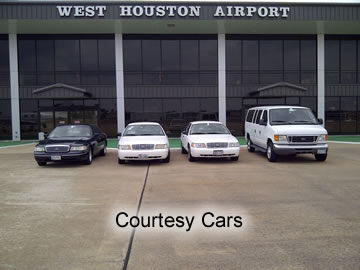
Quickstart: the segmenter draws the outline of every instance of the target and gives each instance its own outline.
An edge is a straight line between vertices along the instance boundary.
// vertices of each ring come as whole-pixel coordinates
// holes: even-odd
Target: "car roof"
[[[217,121],[194,121],[190,123],[193,124],[199,124],[206,123],[210,123],[223,124],[221,122]]]
[[[130,125],[157,125],[161,126],[159,123],[155,122],[134,122],[132,123],[127,124]]]
[[[297,106],[285,105],[276,105],[274,106],[260,106],[249,108],[249,110],[256,109],[279,109],[290,108],[294,108],[309,109],[309,108],[301,106]]]

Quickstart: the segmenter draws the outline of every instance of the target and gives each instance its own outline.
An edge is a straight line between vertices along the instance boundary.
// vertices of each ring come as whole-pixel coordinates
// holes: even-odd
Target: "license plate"
[[[148,155],[146,154],[140,154],[139,157],[140,159],[144,159],[148,158]]]
[[[213,155],[214,155],[218,156],[223,155],[223,150],[215,150],[213,151]]]
[[[61,156],[51,156],[51,160],[58,161],[56,160],[61,160]]]
[[[326,154],[326,149],[318,149],[317,152],[317,154]]]

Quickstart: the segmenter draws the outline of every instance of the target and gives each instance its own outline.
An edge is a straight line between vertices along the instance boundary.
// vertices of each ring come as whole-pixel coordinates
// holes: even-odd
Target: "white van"
[[[255,107],[248,110],[245,121],[245,134],[247,141],[247,147],[249,152],[253,152],[256,150],[266,152],[268,160],[272,162],[276,161],[278,155],[314,154],[317,161],[325,161],[327,157],[328,147],[327,141],[328,139],[328,133],[322,126],[323,120],[317,119],[309,108],[296,106],[264,106],[262,107]]]

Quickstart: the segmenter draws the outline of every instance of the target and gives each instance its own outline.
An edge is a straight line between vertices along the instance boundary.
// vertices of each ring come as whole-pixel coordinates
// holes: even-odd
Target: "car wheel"
[[[43,162],[37,161],[37,164],[40,166],[46,166],[47,162]]]
[[[181,154],[186,154],[187,153],[186,149],[182,146],[181,147]]]
[[[317,161],[325,161],[327,158],[327,154],[315,154],[315,157]]]
[[[125,164],[125,160],[120,160],[122,159],[118,158],[118,164]]]
[[[107,144],[105,144],[103,150],[101,150],[100,154],[101,156],[105,156],[107,152]]]
[[[252,145],[251,139],[249,138],[248,137],[247,144],[247,148],[248,152],[254,152],[255,150],[255,149]]]
[[[195,159],[191,154],[191,149],[189,144],[187,154],[188,161],[192,162],[196,160]]]
[[[267,155],[267,159],[271,162],[275,162],[277,160],[277,156],[275,152],[274,153],[273,144],[272,142],[269,142],[267,146],[267,152],[266,150]]]
[[[92,163],[93,157],[92,149],[90,148],[89,147],[89,151],[87,159],[85,162],[86,165],[90,165]]]
[[[169,149],[168,156],[162,161],[165,163],[169,163],[170,161],[170,151]]]
[[[235,156],[237,157],[231,157],[231,160],[234,161],[238,161],[239,157],[240,156]]]

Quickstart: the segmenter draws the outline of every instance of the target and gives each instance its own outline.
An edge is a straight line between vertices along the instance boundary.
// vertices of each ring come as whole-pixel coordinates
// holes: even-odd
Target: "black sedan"
[[[93,157],[96,155],[105,155],[107,150],[107,136],[97,126],[81,124],[75,125],[64,125],[56,127],[49,135],[45,135],[45,139],[40,141],[35,147],[34,152],[34,156],[39,166],[45,166],[49,162],[56,161],[54,162],[65,161],[81,161],[88,165],[92,163]]]

